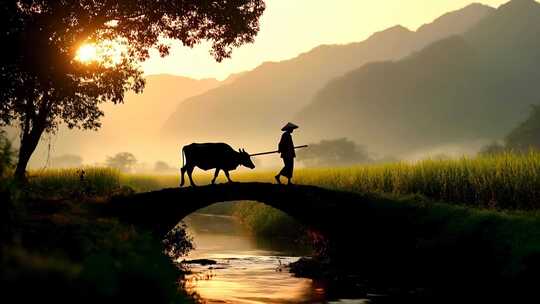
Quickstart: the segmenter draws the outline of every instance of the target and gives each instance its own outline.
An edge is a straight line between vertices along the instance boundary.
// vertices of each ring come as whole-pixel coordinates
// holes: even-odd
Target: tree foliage
[[[164,249],[165,254],[166,254],[174,260],[176,260],[186,255],[190,251],[194,248],[193,239],[191,235],[187,231],[187,227],[184,222],[180,222],[177,226],[175,226],[172,230],[168,232],[162,242]]]
[[[348,165],[358,163],[363,163],[370,162],[371,160],[365,148],[356,144],[356,143],[345,138],[329,140],[323,140],[316,144],[310,144],[308,149],[305,149],[298,152],[298,156],[299,160],[309,166],[331,166]]]
[[[123,172],[131,172],[137,161],[135,157],[132,153],[126,152],[121,152],[112,157],[108,157],[106,163],[108,167],[110,167],[118,169]]]
[[[4,177],[9,170],[11,170],[14,163],[15,152],[12,146],[11,141],[7,138],[5,130],[0,130],[0,179]]]
[[[0,8],[0,40],[6,47],[0,60],[0,124],[19,123],[21,128],[21,145],[16,173],[23,176],[28,160],[36,147],[43,132],[54,132],[61,122],[72,128],[96,129],[100,127],[100,119],[103,115],[98,104],[109,101],[121,103],[127,91],[142,92],[144,85],[140,63],[149,58],[150,50],[156,48],[162,56],[168,55],[170,48],[166,41],[177,40],[190,47],[205,39],[212,43],[212,55],[219,61],[231,55],[232,48],[252,41],[259,29],[259,18],[265,9],[264,0],[205,1],[195,0],[166,0],[158,1],[136,0],[14,0],[3,2]],[[120,54],[105,57],[98,61],[86,62],[75,60],[78,49],[85,44],[99,44],[113,52],[120,50]]]
[[[479,150],[479,155],[486,156],[492,156],[504,153],[508,151],[505,145],[501,143],[495,142],[493,142],[481,148],[480,152]]]
[[[163,161],[156,161],[154,165],[154,171],[159,172],[169,172],[175,170],[175,169],[170,166],[167,162]]]
[[[540,149],[540,105],[532,105],[531,112],[527,120],[526,120],[509,133],[506,138],[506,143],[508,148],[514,151],[519,152],[526,152],[532,149]]]
[[[504,143],[494,142],[482,148],[479,152],[480,155],[487,155],[485,156],[501,154],[507,152],[522,153],[526,153],[532,150],[540,150],[540,105],[531,105],[531,111],[528,118],[512,130],[505,138]]]

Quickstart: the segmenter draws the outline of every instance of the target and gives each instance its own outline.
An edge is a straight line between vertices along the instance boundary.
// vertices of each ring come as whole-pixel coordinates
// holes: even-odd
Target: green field
[[[461,204],[484,209],[531,210],[540,209],[540,153],[532,152],[528,154],[506,154],[474,158],[463,158],[455,160],[425,160],[414,163],[405,162],[388,164],[359,166],[342,168],[329,168],[301,169],[296,171],[294,181],[298,183],[356,192],[380,193],[398,196],[418,194],[435,201]],[[87,190],[94,193],[111,193],[116,188],[127,186],[136,191],[147,191],[170,187],[178,187],[179,177],[175,175],[122,174],[112,169],[100,168],[86,168],[86,181],[81,182],[76,169],[38,171],[31,174],[31,184],[34,188],[44,191],[69,192]],[[235,181],[273,182],[274,171],[239,171],[231,174]],[[193,177],[199,185],[208,184],[211,178],[210,173],[198,173]],[[225,182],[222,176],[217,182]]]

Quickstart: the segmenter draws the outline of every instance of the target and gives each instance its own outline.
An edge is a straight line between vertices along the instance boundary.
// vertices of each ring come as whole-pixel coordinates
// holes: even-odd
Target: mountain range
[[[296,138],[297,143],[317,142],[321,140],[347,137],[365,146],[374,154],[404,157],[417,152],[459,143],[500,138],[527,116],[530,104],[537,103],[539,94],[535,84],[540,75],[540,8],[540,4],[532,0],[514,0],[496,9],[477,3],[444,15],[414,31],[401,26],[395,26],[374,34],[364,41],[343,45],[323,45],[289,60],[278,62],[266,62],[253,70],[235,74],[223,81],[212,79],[196,80],[178,76],[164,75],[148,75],[146,89],[142,95],[128,94],[124,105],[104,105],[103,127],[97,132],[68,131],[63,127],[53,139],[51,155],[74,154],[92,155],[92,159],[101,159],[122,151],[131,152],[144,161],[154,160],[179,161],[178,151],[184,143],[212,141],[227,142],[237,148],[247,148],[249,152],[274,148],[282,125],[291,119],[301,126]],[[49,145],[46,139],[33,159],[40,164],[44,163]]]
[[[165,123],[162,133],[185,143],[196,141],[226,141],[240,147],[263,149],[273,148],[281,126],[311,102],[316,95],[317,91],[321,89],[332,79],[372,61],[397,60],[419,50],[437,40],[456,34],[461,34],[477,24],[482,19],[493,12],[493,8],[478,4],[474,4],[457,11],[446,14],[432,22],[421,27],[415,33],[399,25],[374,34],[365,41],[343,45],[324,45],[286,61],[265,63],[253,70],[239,75],[235,81],[183,101]]]
[[[346,136],[369,147],[371,151],[401,155],[414,154],[421,150],[429,150],[442,145],[499,139],[527,116],[531,105],[540,102],[540,92],[536,83],[540,76],[540,4],[532,0],[513,0],[494,11],[464,33],[435,42],[424,49],[400,60],[370,63],[330,82],[318,92],[312,103],[297,113],[295,120],[305,127],[304,133],[309,140]]]

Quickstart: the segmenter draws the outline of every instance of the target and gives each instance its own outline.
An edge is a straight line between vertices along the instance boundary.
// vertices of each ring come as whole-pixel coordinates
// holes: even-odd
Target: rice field
[[[121,175],[119,171],[111,168],[88,167],[86,168],[50,169],[34,171],[29,173],[29,182],[30,190],[41,195],[54,196],[65,196],[74,193],[83,193],[95,195],[106,195],[114,192],[121,188],[120,179]]]
[[[531,210],[540,208],[540,153],[532,153],[522,155],[512,154],[474,158],[463,158],[455,160],[425,160],[415,163],[399,163],[335,169],[310,169],[304,170],[297,175],[297,183],[310,184],[350,191],[383,193],[400,196],[402,195],[419,194],[438,201],[451,202],[485,208]]]
[[[416,194],[422,195],[434,200],[468,205],[481,208],[520,210],[533,210],[540,209],[540,152],[531,152],[527,154],[505,154],[474,158],[464,158],[453,160],[425,160],[414,163],[407,162],[338,168],[326,168],[300,169],[295,172],[294,182],[348,191],[381,193],[398,196]],[[179,175],[122,174],[114,169],[102,168],[84,168],[86,173],[85,181],[81,182],[78,169],[49,170],[31,173],[31,186],[41,189],[73,191],[82,186],[90,185],[95,192],[105,194],[125,185],[137,191],[146,191],[179,186]],[[242,170],[231,174],[232,178],[237,181],[273,182],[274,171],[246,171]],[[198,173],[193,175],[195,180],[200,185],[209,183],[211,174]],[[219,182],[225,182],[221,175]]]

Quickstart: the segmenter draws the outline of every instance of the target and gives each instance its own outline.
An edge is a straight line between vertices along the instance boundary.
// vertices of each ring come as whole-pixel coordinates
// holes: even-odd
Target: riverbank
[[[215,204],[197,211],[199,213],[206,214],[231,216],[240,222],[243,226],[261,245],[265,244],[279,246],[292,247],[307,252],[309,245],[308,232],[306,228],[292,217],[281,211],[263,203],[252,201],[238,201],[236,202],[224,202]]]
[[[108,217],[104,217],[97,212],[98,207],[106,203],[110,194],[118,194],[129,190],[118,188],[108,194],[90,195],[82,194],[78,191],[69,194],[56,192],[45,193],[29,191],[28,188],[6,187],[7,181],[3,181],[1,195],[2,216],[0,262],[0,278],[3,292],[1,297],[22,302],[40,302],[44,300],[60,303],[134,302],[165,303],[195,303],[194,298],[177,285],[184,272],[164,253],[162,241],[155,238],[149,233]]]
[[[356,198],[346,209],[337,209],[327,213],[318,223],[324,231],[314,235],[318,255],[315,260],[329,265],[331,272],[319,271],[328,274],[329,279],[354,276],[363,282],[367,280],[371,286],[395,286],[397,290],[422,290],[456,297],[472,295],[502,297],[511,294],[522,296],[535,291],[531,286],[540,270],[540,221],[538,216],[536,194],[539,188],[537,153],[527,156],[484,158],[479,160],[431,161],[404,166],[399,164],[350,168],[299,170],[296,179],[298,183],[319,185],[328,189],[346,190],[346,198],[354,194]],[[43,177],[34,184],[43,193],[56,193],[56,187],[69,188],[66,192],[74,198],[87,193],[100,193],[100,185],[115,184],[118,191],[128,191],[127,184],[139,191],[176,186],[177,176],[160,177],[113,174],[109,182],[103,183],[108,177],[101,177],[97,171],[94,180],[79,181],[79,177],[74,170],[68,174]],[[236,180],[271,180],[269,172],[237,174]],[[478,203],[440,200],[462,194],[472,199],[478,194],[482,199]],[[423,195],[413,195],[410,191],[417,191]],[[310,270],[304,267],[305,276]],[[196,177],[205,180],[206,176]]]
[[[314,278],[323,277],[331,282],[364,284],[369,281],[367,288],[393,293],[398,296],[434,297],[454,300],[473,297],[520,300],[529,297],[538,298],[534,285],[540,270],[540,218],[526,213],[509,213],[475,209],[431,201],[421,196],[413,196],[398,198],[373,195],[362,195],[363,207],[348,209],[347,213],[336,213],[326,224],[324,249],[312,259],[305,259],[291,265],[291,271],[299,276]]]
[[[201,186],[196,188],[170,189],[133,195],[113,200],[110,211],[128,221],[162,233],[174,225],[179,219],[216,202],[245,200],[260,201],[283,211],[317,232],[315,240],[322,245],[319,255],[330,257],[335,269],[353,269],[375,285],[407,287],[434,290],[439,294],[455,289],[454,294],[484,296],[492,293],[485,293],[494,286],[505,286],[495,291],[532,291],[526,285],[534,281],[529,272],[535,273],[538,253],[538,217],[526,214],[485,211],[443,203],[434,202],[420,196],[399,197],[340,191],[305,185],[286,186],[264,183],[233,183],[235,184]]]
[[[402,299],[425,300],[452,294],[452,299],[473,296],[513,297],[513,300],[532,292],[535,297],[534,290],[531,286],[540,270],[540,219],[535,212],[507,211],[480,209],[433,201],[419,195],[407,196],[364,194],[357,197],[358,208],[351,204],[345,209],[337,209],[327,212],[325,222],[319,223],[322,233],[305,229],[301,231],[314,247],[314,257],[301,260],[291,265],[291,272],[300,277],[326,281],[330,290],[354,290],[368,294],[385,294]],[[257,219],[271,225],[259,225],[272,232],[286,230],[290,225],[286,224],[276,225],[279,221],[267,221],[275,213],[282,212],[262,204],[253,202],[245,202],[224,208],[222,204],[212,205],[208,211],[232,213],[233,208],[240,208],[248,226],[256,226]]]

